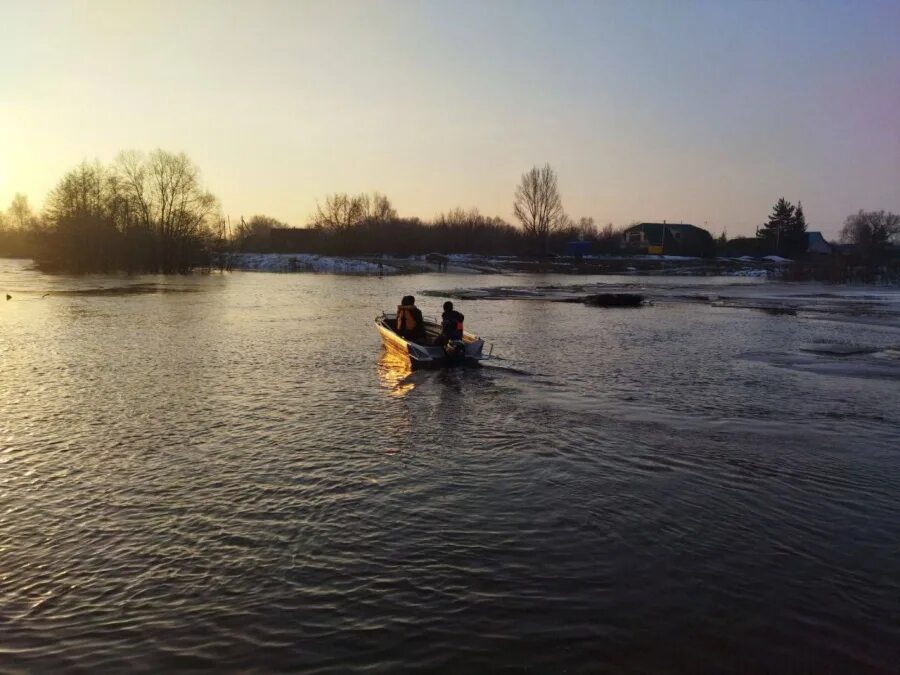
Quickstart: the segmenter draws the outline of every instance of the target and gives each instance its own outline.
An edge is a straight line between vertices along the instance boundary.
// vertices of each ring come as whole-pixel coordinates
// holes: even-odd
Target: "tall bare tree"
[[[561,198],[559,193],[557,176],[548,163],[542,169],[536,166],[522,175],[520,183],[516,189],[514,201],[514,214],[520,222],[526,234],[540,242],[542,249],[546,251],[550,234],[557,228],[564,214]]]
[[[134,152],[121,153],[117,159],[118,185],[128,205],[133,222],[153,235],[156,243],[158,264],[163,272],[180,271],[218,217],[218,200],[201,185],[199,170],[184,153],[171,153],[157,149],[147,156]]]

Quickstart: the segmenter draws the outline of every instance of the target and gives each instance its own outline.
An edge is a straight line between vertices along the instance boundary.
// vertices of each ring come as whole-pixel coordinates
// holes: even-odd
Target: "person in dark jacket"
[[[415,300],[414,296],[409,295],[402,297],[401,304],[397,307],[396,322],[396,332],[402,337],[410,341],[423,343],[425,342],[426,334],[422,312],[415,304]]]
[[[464,315],[453,308],[453,303],[448,301],[443,304],[442,323],[442,332],[439,340],[440,344],[445,344],[451,340],[460,340],[463,338],[464,326]]]

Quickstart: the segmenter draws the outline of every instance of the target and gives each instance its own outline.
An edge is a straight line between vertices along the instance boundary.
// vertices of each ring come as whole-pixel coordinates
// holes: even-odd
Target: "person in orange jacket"
[[[402,298],[401,303],[397,309],[395,330],[402,337],[411,341],[424,343],[426,335],[423,316],[421,311],[415,304],[415,300],[414,296],[408,295]]]

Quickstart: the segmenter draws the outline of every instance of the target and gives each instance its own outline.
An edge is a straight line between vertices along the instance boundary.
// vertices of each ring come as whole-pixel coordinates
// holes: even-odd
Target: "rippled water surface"
[[[517,299],[458,301],[470,328],[488,337],[501,358],[480,369],[410,373],[383,354],[371,319],[410,291],[428,312],[437,313],[441,298],[421,296],[423,290],[573,283],[573,278],[426,275],[388,279],[251,273],[183,278],[42,277],[19,262],[0,261],[0,335],[0,669],[54,671],[205,669],[351,671],[718,672],[894,672],[900,656],[900,327],[879,309],[831,315],[828,310],[785,315],[728,304],[678,301],[678,294],[636,311]],[[725,280],[629,280],[665,290],[675,284],[707,292],[767,293],[766,284],[730,288]]]

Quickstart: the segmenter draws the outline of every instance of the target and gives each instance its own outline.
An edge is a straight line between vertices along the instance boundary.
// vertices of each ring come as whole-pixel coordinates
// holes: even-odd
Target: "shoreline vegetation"
[[[900,216],[882,211],[860,211],[847,217],[839,242],[826,242],[817,232],[809,232],[802,206],[780,198],[754,237],[727,238],[724,228],[715,240],[705,230],[688,225],[649,223],[598,227],[591,217],[571,218],[564,211],[555,171],[548,165],[524,172],[512,196],[517,226],[500,218],[484,216],[476,209],[453,209],[428,221],[399,215],[386,195],[335,193],[324,198],[303,228],[295,228],[263,214],[233,222],[222,214],[218,199],[202,185],[199,170],[186,155],[157,150],[151,153],[123,152],[109,165],[84,162],[63,176],[36,214],[24,195],[17,194],[7,210],[0,213],[0,257],[31,258],[38,269],[50,273],[115,273],[185,274],[195,271],[240,270],[384,275],[435,271],[492,273],[523,272],[582,274],[645,274],[754,276],[791,280],[876,283],[900,281]],[[678,228],[695,231],[704,237],[702,248],[687,252]]]

